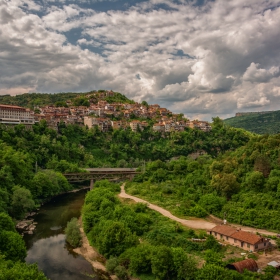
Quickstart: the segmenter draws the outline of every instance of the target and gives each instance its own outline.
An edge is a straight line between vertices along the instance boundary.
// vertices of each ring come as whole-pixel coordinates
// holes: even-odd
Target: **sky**
[[[0,0],[0,95],[9,94],[14,95],[29,92],[83,92],[101,89],[117,91],[138,102],[145,100],[150,104],[158,104],[176,113],[184,113],[186,117],[191,119],[208,120],[217,116],[224,118],[232,117],[236,112],[280,110],[280,0],[121,0]]]

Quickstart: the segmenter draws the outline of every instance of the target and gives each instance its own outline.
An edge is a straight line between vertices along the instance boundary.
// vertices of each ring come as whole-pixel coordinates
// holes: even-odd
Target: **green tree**
[[[3,230],[7,231],[16,232],[14,223],[13,222],[11,218],[8,214],[4,213],[0,213],[0,231],[4,231]]]
[[[127,249],[138,244],[138,240],[136,236],[137,235],[132,234],[129,228],[128,228],[121,222],[114,222],[110,223],[107,223],[107,226],[100,233],[98,238],[97,241],[98,248],[101,254],[102,254],[106,257],[114,256],[118,256],[122,253]]]
[[[214,264],[208,264],[203,267],[203,268],[198,270],[195,277],[196,280],[226,280],[224,279],[231,280],[236,280],[240,279],[241,280],[243,277],[236,272],[232,272]]]
[[[221,194],[228,198],[230,198],[233,194],[237,192],[239,188],[239,184],[236,179],[236,177],[234,174],[230,174],[222,173],[223,174],[219,174],[212,176],[211,185],[214,189],[215,189]]]
[[[21,280],[25,280],[29,279],[36,280],[47,280],[43,272],[39,270],[37,264],[28,264],[21,262],[15,262],[7,261],[0,256],[0,280],[15,280],[13,279]]]
[[[147,102],[146,101],[142,101],[141,104],[142,105],[148,107],[149,106]]]
[[[263,173],[263,175],[266,179],[269,175],[271,170],[271,165],[269,157],[268,157],[264,155],[260,155],[255,159],[254,166],[254,170]]]
[[[80,229],[77,218],[72,218],[67,224],[67,226],[65,230],[66,235],[66,239],[69,244],[73,247],[75,248],[81,246],[82,238],[80,231]]]
[[[196,265],[196,263],[194,259],[190,257],[188,257],[182,248],[171,248],[173,261],[173,269],[176,276],[176,279],[181,280],[187,280],[194,279],[194,276],[197,270]]]
[[[109,273],[114,274],[115,269],[119,264],[118,258],[114,257],[110,257],[106,262],[106,269]]]
[[[201,197],[198,203],[205,209],[210,213],[215,214],[219,214],[224,204],[226,204],[226,199],[222,197],[220,197],[212,193],[210,194],[206,194],[202,196]]]
[[[0,231],[0,250],[7,260],[18,261],[22,261],[25,259],[26,255],[26,251],[25,244],[21,236],[17,233],[16,232],[8,231],[2,230],[4,231]]]
[[[130,249],[129,252],[130,263],[129,264],[129,269],[132,273],[133,274],[150,273],[151,271],[151,258],[154,248],[150,245],[146,244],[142,244],[136,247]]]
[[[263,173],[259,171],[254,171],[250,173],[247,173],[245,183],[247,188],[250,189],[258,191],[262,191],[264,189],[265,179]]]
[[[15,186],[14,189],[12,197],[12,204],[11,202],[12,208],[12,212],[16,218],[22,218],[26,212],[33,210],[35,208],[35,204],[32,198],[31,192],[23,187]]]
[[[157,279],[168,279],[172,269],[173,260],[172,257],[172,253],[170,248],[166,246],[158,246],[154,251],[151,258],[152,269],[152,273],[156,276]]]

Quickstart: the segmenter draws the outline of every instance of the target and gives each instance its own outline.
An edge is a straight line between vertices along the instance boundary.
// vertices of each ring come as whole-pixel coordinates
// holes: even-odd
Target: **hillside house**
[[[153,125],[153,130],[157,132],[165,132],[165,125],[163,124],[157,123]]]
[[[140,128],[138,129],[143,130],[145,126],[146,128],[148,125],[148,123],[144,121],[143,122],[136,120],[132,120],[134,121],[131,121],[129,125],[130,125],[131,129],[133,132],[137,132],[137,128]]]
[[[118,129],[125,128],[125,123],[121,121],[111,121],[112,128],[114,129]]]
[[[23,124],[27,127],[29,127],[35,123],[34,116],[32,116],[30,110],[22,107],[9,105],[1,104],[0,105],[0,123],[6,125],[12,125]]]
[[[227,225],[219,225],[209,230],[208,234],[212,235],[218,240],[224,241],[225,242],[233,246],[236,246],[248,251],[257,251],[263,249],[270,248],[271,244],[267,238],[264,238],[259,235],[244,231],[238,229]]]
[[[100,118],[90,117],[84,117],[84,125],[87,125],[89,129],[90,128],[93,128],[91,127],[98,126],[100,130],[100,131],[105,132],[109,131],[112,127],[111,122],[109,119]]]

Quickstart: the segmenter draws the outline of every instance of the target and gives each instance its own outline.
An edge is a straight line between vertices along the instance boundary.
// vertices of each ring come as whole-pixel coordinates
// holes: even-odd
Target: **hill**
[[[115,92],[113,96],[107,96],[103,93],[107,92],[104,90],[97,90],[99,91],[82,92],[76,93],[72,92],[64,93],[56,93],[52,94],[48,93],[26,93],[19,95],[14,96],[6,95],[0,95],[0,104],[15,105],[25,107],[32,109],[36,106],[41,106],[54,105],[58,107],[61,106],[66,106],[66,102],[70,101],[72,105],[78,106],[80,105],[89,106],[89,103],[87,101],[91,100],[93,103],[99,100],[104,100],[110,103],[116,102],[127,103],[134,103],[134,101],[130,100],[121,93]],[[109,93],[113,93],[111,90]]]
[[[276,134],[280,132],[280,110],[278,111],[260,112],[244,114],[230,118],[224,120],[224,123],[233,127],[238,128],[242,128],[248,131],[259,134]]]

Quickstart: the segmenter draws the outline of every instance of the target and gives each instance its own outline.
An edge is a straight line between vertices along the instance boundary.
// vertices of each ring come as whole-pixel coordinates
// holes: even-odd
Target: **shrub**
[[[111,257],[111,258],[107,260],[106,265],[106,269],[109,273],[113,274],[115,270],[115,269],[119,264],[118,258],[114,257]]]
[[[67,226],[65,230],[66,235],[66,239],[69,244],[73,247],[75,248],[80,246],[81,245],[81,241],[82,239],[81,235],[77,218],[72,218],[70,222],[67,223]]]
[[[122,266],[117,266],[115,269],[115,273],[118,278],[124,280],[130,279],[128,277],[128,275],[126,269]]]

